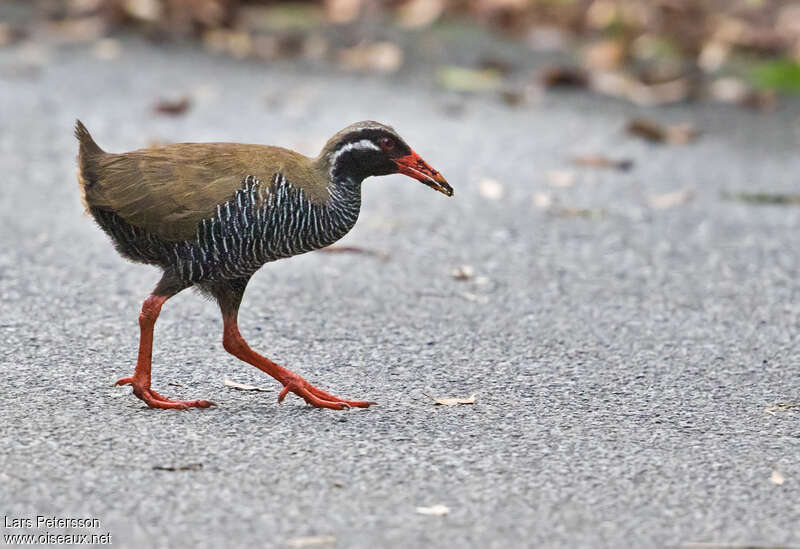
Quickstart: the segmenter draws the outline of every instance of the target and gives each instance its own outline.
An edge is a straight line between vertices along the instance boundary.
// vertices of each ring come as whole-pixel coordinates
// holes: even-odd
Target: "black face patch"
[[[330,164],[330,174],[333,179],[342,178],[356,179],[360,181],[369,176],[385,175],[397,172],[396,166],[392,159],[405,156],[411,153],[411,149],[397,134],[387,127],[372,127],[368,126],[350,130],[340,135],[330,148],[329,158]],[[387,140],[391,146],[386,146]]]

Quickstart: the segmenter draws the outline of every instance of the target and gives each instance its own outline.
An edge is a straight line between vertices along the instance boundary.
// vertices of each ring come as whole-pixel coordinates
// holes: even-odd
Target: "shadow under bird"
[[[86,209],[110,237],[119,253],[129,260],[160,266],[164,273],[150,296],[144,302],[139,316],[140,342],[134,375],[118,380],[117,385],[132,384],[134,394],[152,408],[205,408],[214,404],[206,400],[170,400],[151,388],[151,360],[154,325],[165,300],[192,285],[217,300],[224,320],[223,345],[227,352],[269,374],[283,385],[279,402],[291,391],[313,406],[334,409],[369,406],[375,402],[341,399],[316,387],[303,378],[252,350],[240,334],[237,322],[238,310],[248,281],[263,264],[329,246],[344,236],[355,225],[361,207],[361,183],[366,177],[403,173],[451,197],[454,192],[444,178],[417,155],[391,127],[370,120],[353,124],[334,135],[315,159],[280,147],[227,143],[181,143],[117,154],[104,152],[79,120],[74,131],[79,142],[78,179]]]

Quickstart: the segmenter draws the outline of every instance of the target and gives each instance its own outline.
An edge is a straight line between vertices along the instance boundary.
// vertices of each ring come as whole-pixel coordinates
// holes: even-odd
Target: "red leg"
[[[224,325],[223,345],[226,350],[238,358],[255,366],[279,381],[284,386],[277,400],[281,403],[288,393],[292,392],[303,398],[308,404],[319,408],[342,409],[352,407],[358,407],[367,408],[377,402],[344,400],[315,387],[300,376],[252,350],[243,338],[238,330],[237,319],[235,315],[224,315]]]
[[[151,367],[154,326],[163,304],[170,296],[151,295],[144,301],[139,318],[140,330],[140,342],[136,367],[133,376],[120,379],[115,385],[132,384],[134,394],[152,408],[169,409],[186,409],[190,407],[197,407],[204,408],[214,405],[213,402],[202,400],[187,401],[179,400],[169,400],[150,388],[151,382]]]

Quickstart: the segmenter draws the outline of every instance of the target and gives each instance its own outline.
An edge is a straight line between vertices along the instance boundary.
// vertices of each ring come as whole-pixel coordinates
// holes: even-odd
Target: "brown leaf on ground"
[[[643,81],[639,78],[621,71],[596,71],[591,73],[589,85],[591,89],[599,93],[625,99],[639,105],[650,106],[674,103],[685,100],[693,90],[690,81],[684,77],[676,77],[671,79],[649,83]]]
[[[465,404],[474,404],[476,401],[476,394],[474,393],[467,397],[466,398],[462,397],[444,397],[446,398],[433,397],[424,393],[422,393],[426,396],[432,400],[433,400],[436,405],[449,406],[453,406]]]
[[[384,261],[388,261],[392,256],[387,252],[354,246],[329,246],[317,250],[318,252],[331,253],[349,253],[366,255],[371,256]]]
[[[50,22],[45,26],[48,36],[57,42],[66,43],[82,43],[95,41],[103,37],[108,32],[108,23],[104,17],[97,15],[82,17],[77,17]]]
[[[584,155],[573,157],[573,163],[579,166],[590,168],[611,169],[622,171],[627,171],[631,170],[634,164],[634,161],[630,159],[615,159],[602,155]]]
[[[458,295],[468,301],[469,301],[481,304],[486,304],[489,302],[489,298],[487,296],[483,295],[476,294],[472,292],[462,292]]]
[[[749,84],[743,80],[732,77],[724,77],[716,80],[709,85],[708,91],[712,98],[720,102],[729,103],[764,112],[773,111],[777,106],[777,96],[774,90],[756,90]]]
[[[583,54],[583,66],[592,70],[616,70],[621,66],[625,58],[626,53],[624,44],[620,41],[612,39],[609,39],[591,44],[584,49]]]
[[[535,94],[529,92],[529,90],[523,90],[511,88],[507,88],[499,91],[501,101],[509,106],[514,107],[534,103],[535,101]]]
[[[686,144],[696,139],[700,132],[689,123],[667,126],[662,125],[657,122],[647,119],[641,118],[637,118],[630,121],[626,128],[627,132],[631,135],[639,137],[655,143],[678,144]]]
[[[444,0],[408,0],[401,5],[397,10],[397,16],[399,25],[406,28],[420,28],[428,26],[437,20],[441,15],[445,8],[445,4]]]
[[[675,191],[666,193],[649,195],[647,198],[647,202],[650,207],[654,209],[666,209],[681,205],[685,205],[693,200],[695,196],[694,190],[690,188],[686,188]]]
[[[396,44],[392,42],[377,42],[369,44],[363,44],[340,50],[338,58],[340,66],[348,70],[362,70],[386,73],[396,72],[402,66],[404,57],[403,50]]]
[[[558,206],[550,209],[549,212],[553,215],[561,217],[577,217],[589,219],[601,219],[607,216],[607,211],[601,208],[579,208],[564,206]]]
[[[176,100],[159,99],[154,106],[154,111],[160,115],[173,116],[178,116],[186,113],[191,105],[191,101],[188,95]]]
[[[651,84],[635,81],[629,89],[627,93],[627,98],[632,102],[639,105],[647,106],[651,106],[675,103],[685,100],[693,90],[689,79],[681,77],[672,80]]]
[[[307,536],[292,538],[286,542],[289,547],[295,548],[299,548],[317,546],[332,545],[336,543],[336,538],[331,535],[322,535],[318,536]]]
[[[155,23],[162,19],[165,5],[158,0],[123,0],[121,7],[125,14],[134,19]]]
[[[229,379],[230,378],[224,378],[224,386],[239,390],[250,391],[269,392],[273,390],[272,388],[267,388],[251,385],[239,383]]]
[[[462,265],[451,271],[451,275],[455,280],[462,281],[466,281],[471,280],[474,276],[474,270],[471,266],[467,265]]]
[[[563,188],[572,187],[576,180],[576,176],[575,172],[563,170],[551,170],[546,173],[547,184],[556,188]]]
[[[166,466],[156,465],[152,466],[152,470],[157,470],[173,472],[184,471],[193,471],[202,470],[203,467],[203,463],[190,463],[185,465],[175,466]]]
[[[17,42],[25,36],[25,33],[22,29],[12,26],[8,23],[4,22],[0,22],[0,47],[8,46]]]
[[[338,24],[342,24],[349,23],[357,19],[360,13],[363,4],[362,0],[325,0],[325,6],[327,19],[332,22]]]
[[[448,514],[450,511],[449,507],[441,504],[437,504],[430,506],[419,506],[415,508],[416,513],[424,515],[437,516],[442,516]]]
[[[794,403],[779,403],[775,405],[764,409],[764,412],[773,415],[777,415],[776,412],[788,411],[788,410],[796,408],[800,408],[800,404]]]
[[[493,91],[499,88],[502,80],[501,75],[497,70],[491,69],[474,69],[450,65],[440,66],[437,72],[437,81],[440,86],[446,89],[455,91],[474,92]]]
[[[558,87],[564,87],[587,88],[589,81],[587,72],[581,68],[565,66],[555,66],[543,70],[539,73],[538,80],[541,85],[547,89]]]

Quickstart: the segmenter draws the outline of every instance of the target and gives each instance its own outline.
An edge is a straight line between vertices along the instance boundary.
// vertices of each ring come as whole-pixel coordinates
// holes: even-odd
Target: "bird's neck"
[[[363,178],[341,177],[336,179],[332,179],[328,186],[328,193],[330,197],[326,206],[334,215],[338,212],[347,214],[348,219],[353,216],[357,216],[360,211],[361,203],[361,189]]]

